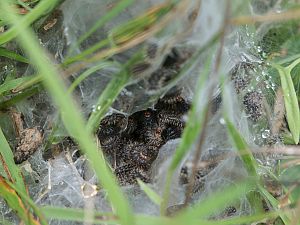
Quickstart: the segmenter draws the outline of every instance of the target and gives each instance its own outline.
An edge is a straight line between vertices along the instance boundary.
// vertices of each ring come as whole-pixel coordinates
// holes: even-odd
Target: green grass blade
[[[297,96],[293,83],[290,72],[293,67],[286,67],[286,68],[276,64],[272,64],[277,70],[280,76],[281,84],[284,96],[285,107],[286,109],[286,113],[288,125],[294,140],[294,143],[297,144],[299,143],[300,131],[300,114]],[[292,64],[289,66],[293,66],[293,62]]]
[[[151,200],[153,202],[158,205],[160,205],[162,201],[162,198],[153,190],[146,184],[141,180],[139,179],[137,180],[140,187]]]
[[[0,35],[0,45],[2,45],[7,42],[15,38],[19,33],[20,28],[25,27],[27,27],[55,6],[59,2],[63,0],[50,0],[52,1],[47,0],[43,0],[29,13],[21,18],[19,18],[17,23],[7,31],[4,33]],[[4,12],[0,14],[0,19],[6,22],[6,18],[2,18],[4,16]]]
[[[223,114],[226,125],[228,132],[229,135],[232,141],[235,148],[239,154],[241,159],[243,162],[246,169],[250,176],[255,177],[259,180],[257,180],[257,186],[259,190],[263,197],[269,201],[274,209],[278,209],[279,203],[278,205],[278,200],[277,200],[261,185],[261,181],[258,178],[258,174],[259,167],[251,151],[250,151],[246,142],[240,133],[231,121],[230,121],[228,113],[230,109],[227,106],[223,107]],[[222,90],[223,100],[225,102],[230,102],[230,100],[228,100],[229,95],[225,93],[226,91],[224,86],[222,86]],[[281,217],[284,221],[288,221],[288,219],[285,215],[281,215]],[[255,197],[250,195],[251,196],[248,197],[253,198]],[[222,84],[226,84],[223,81]]]
[[[199,79],[197,85],[196,92],[193,100],[192,107],[189,113],[188,120],[186,126],[182,135],[182,139],[174,154],[170,165],[167,172],[164,190],[163,195],[163,200],[161,206],[161,214],[164,214],[167,205],[169,201],[169,197],[171,185],[172,178],[175,170],[189,150],[201,131],[202,125],[204,121],[205,115],[207,108],[206,106],[200,106],[204,103],[198,101],[201,93],[204,89],[207,82],[206,82],[209,76],[210,69],[211,57],[208,58],[204,66],[204,71],[199,75]],[[199,112],[198,108],[203,109]]]
[[[225,207],[233,203],[240,198],[245,195],[245,193],[253,188],[254,184],[254,182],[246,182],[244,183],[240,183],[234,186],[227,187],[223,190],[215,193],[211,196],[208,197],[202,201],[199,202],[194,206],[190,208],[186,208],[185,210],[178,214],[177,219],[183,221],[187,221],[191,219],[207,218],[216,212],[220,212],[220,210],[225,209]],[[189,224],[188,221],[187,224]]]
[[[167,4],[162,4],[157,7],[152,8],[140,16],[139,16],[112,29],[109,33],[108,38],[102,40],[90,47],[90,48],[86,49],[79,54],[72,57],[68,58],[63,62],[63,66],[66,66],[74,62],[81,60],[86,60],[86,57],[90,55],[96,51],[104,47],[111,45],[112,47],[116,47],[116,45],[121,45],[143,34],[147,30],[149,29],[161,20],[175,5],[171,3],[165,3]],[[114,54],[113,52],[109,55]]]
[[[40,224],[45,225],[47,225],[48,224],[46,220],[44,215],[42,213],[39,207],[36,206],[34,202],[29,198],[27,194],[22,192],[18,187],[13,184],[9,182],[7,182],[7,185],[12,189],[17,192],[18,195],[20,196],[24,203],[32,208],[34,213],[39,219]],[[26,208],[28,208],[27,206]]]
[[[18,166],[15,165],[14,161],[13,157],[14,158],[12,151],[3,133],[1,127],[0,129],[0,153],[4,162],[4,165],[2,161],[2,167],[9,171],[13,183],[24,193],[26,193],[26,189],[21,172]],[[2,176],[5,176],[3,173]]]
[[[120,220],[114,215],[110,213],[105,213],[93,212],[92,214],[94,215],[93,218],[86,218],[85,216],[85,212],[83,209],[67,208],[45,206],[41,208],[41,210],[46,217],[50,219],[57,219],[67,221],[75,221],[88,223],[97,224],[120,224]]]
[[[91,35],[97,30],[102,27],[105,23],[111,20],[118,15],[122,11],[136,1],[133,0],[123,0],[116,5],[108,12],[103,16],[101,15],[100,19],[92,26],[90,30],[89,30],[80,37],[75,45],[76,46],[78,46]],[[69,51],[72,52],[74,48],[74,47]]]
[[[14,88],[14,92],[16,92],[23,91],[23,90],[32,86],[42,81],[42,76],[40,75],[36,75],[34,76],[30,76],[30,79],[27,80],[21,83],[17,86]]]
[[[165,3],[149,10],[149,12],[147,12],[129,21],[114,28],[109,32],[109,36],[108,38],[113,45],[118,45],[128,41],[129,40],[137,36],[142,32],[148,29],[156,23],[171,10],[174,6],[174,4],[170,3]]]
[[[100,41],[91,47],[74,56],[66,58],[62,64],[62,66],[66,67],[67,66],[77,61],[84,60],[87,58],[85,57],[91,54],[99,49],[103,48],[104,47],[109,45],[109,40],[107,39],[105,39]]]
[[[38,225],[37,221],[35,220],[33,216],[28,210],[26,206],[25,206],[20,198],[15,191],[15,190],[10,187],[7,183],[5,179],[1,176],[0,177],[0,197],[2,197],[6,201],[10,208],[14,210],[21,221],[22,221],[27,225],[32,225],[30,224]]]
[[[120,222],[116,216],[110,213],[91,212],[94,216],[93,218],[89,218],[89,220],[84,220],[84,209],[65,208],[45,206],[41,208],[43,213],[47,218],[63,220],[68,221],[89,222],[93,224],[119,224]],[[188,224],[186,223],[179,223],[177,218],[159,217],[155,216],[141,215],[136,214],[135,217],[137,224],[142,225],[171,225]],[[198,219],[188,225],[196,225],[203,224],[210,225],[210,221],[202,221]]]
[[[125,86],[128,82],[130,78],[130,70],[131,66],[141,59],[143,55],[144,54],[140,51],[133,56],[123,67],[119,73],[114,75],[114,76],[109,83],[105,88],[103,92],[100,96],[97,102],[95,109],[91,114],[88,121],[87,125],[87,129],[91,132],[95,131],[99,125],[102,118],[104,116],[108,109],[115,100],[121,91]]]
[[[280,209],[279,208],[280,203],[279,200],[278,200],[271,195],[261,184],[258,184],[258,188],[259,190],[265,198],[266,199],[268,200],[272,207],[276,210]],[[284,224],[290,224],[291,220],[284,212],[280,212],[279,215],[282,220],[283,220]]]
[[[134,225],[133,217],[129,203],[116,183],[116,181],[112,173],[107,166],[105,161],[98,150],[95,142],[84,125],[84,121],[73,101],[70,95],[67,94],[65,85],[57,70],[49,60],[39,44],[39,42],[31,30],[23,26],[17,26],[21,35],[18,36],[20,44],[31,57],[31,61],[36,67],[40,74],[42,75],[45,87],[46,87],[60,111],[65,126],[70,135],[74,137],[79,144],[81,149],[89,159],[100,181],[102,186],[108,194],[108,197],[121,220],[121,224]],[[1,11],[5,14],[5,20],[15,25],[18,24],[19,19],[11,10],[8,3],[5,1],[0,1]]]
[[[246,142],[239,132],[235,127],[231,121],[229,120],[227,116],[224,116],[225,121],[229,136],[231,137],[233,143],[243,162],[245,167],[250,175],[253,176],[257,176],[257,170],[258,166],[256,161],[254,158],[252,153],[249,149]]]
[[[227,103],[223,105],[223,115],[226,125],[229,136],[235,148],[244,164],[245,167],[249,175],[256,177],[257,176],[258,166],[256,161],[251,151],[250,151],[246,142],[240,133],[234,125],[230,116],[232,114],[233,106],[233,105],[229,103],[233,102],[229,99],[231,97],[227,87],[226,81],[224,76],[221,76],[221,82],[222,86],[221,87],[223,103],[225,102]]]
[[[129,76],[127,72],[123,71],[122,73],[115,75],[113,79],[108,84],[103,92],[100,96],[95,107],[95,109],[91,114],[87,123],[87,128],[90,132],[94,132],[98,127],[102,118],[105,114],[118,95],[127,83],[129,80]]]
[[[112,66],[116,67],[116,64],[107,62],[102,62],[98,64],[97,65],[90,68],[77,77],[70,86],[68,90],[69,93],[73,92],[76,87],[85,79],[90,75],[94,73],[99,70],[103,69],[107,67],[112,67]]]
[[[0,109],[6,109],[27,98],[39,92],[39,87],[32,87],[34,88],[27,89],[24,91],[17,94],[10,98],[11,99],[5,100],[0,102]]]
[[[7,48],[1,48],[0,46],[0,56],[1,56],[11,59],[21,62],[25,63],[29,63],[29,60],[23,56],[20,55],[12,51],[5,49]]]
[[[258,176],[258,165],[247,145],[245,141],[238,131],[231,122],[228,118],[227,116],[224,116],[229,135],[233,141],[235,147],[240,155],[246,169],[251,176],[256,177]],[[274,209],[278,209],[279,204],[278,200],[273,197],[260,183],[258,180],[257,185],[260,192],[264,197],[266,199],[269,201]],[[285,215],[281,215],[281,218],[286,222],[290,220]],[[251,195],[248,197],[253,198]],[[259,206],[260,209],[263,206]]]
[[[299,59],[300,55],[300,54],[296,54],[294,55],[288,56],[283,59],[282,59],[278,61],[276,61],[276,64],[280,65],[284,65],[284,64],[288,63],[297,59]]]
[[[32,78],[28,76],[29,77],[23,77],[7,81],[8,82],[4,82],[1,86],[0,84],[0,96],[4,94],[5,92],[10,91],[14,89],[23,83],[26,82]]]

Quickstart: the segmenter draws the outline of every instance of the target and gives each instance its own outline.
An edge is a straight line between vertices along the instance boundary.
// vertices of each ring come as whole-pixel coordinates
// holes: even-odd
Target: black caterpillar
[[[97,133],[104,154],[108,157],[116,156],[115,159],[115,173],[121,185],[134,184],[137,177],[145,182],[150,182],[149,170],[152,164],[157,157],[160,148],[168,141],[180,137],[184,127],[183,115],[186,114],[190,107],[190,103],[183,99],[179,90],[166,95],[155,104],[154,109],[148,108],[148,109],[136,112],[127,117],[121,114],[112,114],[102,119],[99,129]]]

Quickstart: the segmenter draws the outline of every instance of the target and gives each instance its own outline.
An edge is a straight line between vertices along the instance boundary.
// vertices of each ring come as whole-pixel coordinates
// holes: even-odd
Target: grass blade
[[[27,98],[39,92],[40,91],[40,87],[39,86],[35,86],[17,94],[7,100],[1,101],[0,104],[0,109],[6,109]]]
[[[0,176],[0,196],[5,199],[10,208],[13,209],[21,220],[21,221],[25,222],[26,225],[32,225],[30,224],[39,225],[41,224],[35,219],[34,219],[33,215],[29,212],[27,208],[23,203],[21,199],[17,194],[14,189],[13,189],[10,187],[2,176]]]
[[[170,165],[167,172],[164,190],[163,195],[163,200],[161,206],[161,214],[164,214],[167,205],[169,201],[169,197],[171,185],[172,178],[175,171],[177,167],[188,151],[198,136],[201,131],[202,125],[204,121],[205,117],[205,112],[208,108],[206,106],[200,105],[204,103],[202,101],[201,104],[198,100],[201,94],[204,89],[208,79],[210,70],[211,57],[208,57],[204,67],[204,70],[200,76],[197,85],[196,91],[194,98],[191,109],[189,113],[188,120],[186,126],[182,135],[182,140],[177,148],[173,157]],[[199,108],[203,109],[199,113]]]
[[[151,201],[158,205],[160,205],[162,201],[162,198],[153,190],[146,184],[141,180],[139,179],[137,179],[139,185],[142,190],[144,191]]]
[[[112,48],[107,48],[100,54],[102,58],[116,54],[118,50],[118,46],[120,47],[136,39],[141,36],[144,36],[146,31],[149,31],[151,27],[154,27],[175,5],[171,3],[166,3],[156,6],[152,7],[143,14],[135,18],[112,29],[109,33],[108,38],[102,40],[95,44],[89,48],[74,56],[68,58],[63,62],[63,66],[66,66],[77,61],[82,60],[87,60],[90,62],[99,60],[97,55],[88,59],[86,57],[98,50],[105,47],[112,46]],[[140,42],[135,42],[135,46]],[[97,60],[94,60],[96,56]],[[153,32],[155,33],[159,31]],[[161,30],[162,28],[158,29]]]
[[[120,224],[120,222],[118,218],[114,215],[110,213],[105,213],[93,212],[94,218],[90,218],[90,220],[86,220],[85,216],[85,212],[83,209],[67,208],[55,207],[45,206],[41,208],[41,210],[46,217],[50,219],[54,219],[53,218],[66,221],[75,221],[88,223],[97,224]]]
[[[252,153],[249,149],[246,142],[239,132],[235,127],[231,121],[229,120],[227,116],[224,117],[226,124],[226,126],[228,130],[229,136],[231,137],[232,141],[242,160],[246,169],[251,176],[256,176],[257,174],[257,170],[258,166],[256,161],[254,158]]]
[[[285,104],[287,120],[289,128],[293,137],[294,143],[297,144],[299,143],[300,131],[300,114],[297,96],[290,73],[293,67],[283,67],[277,64],[272,64],[277,70],[279,74],[281,82],[281,84],[284,96],[284,100]],[[292,64],[289,66],[293,66],[293,62]]]
[[[90,75],[94,73],[99,70],[104,69],[106,67],[116,66],[115,64],[107,62],[102,62],[98,64],[97,65],[90,68],[77,77],[70,86],[68,90],[69,93],[73,92],[76,87],[85,79]]]
[[[18,26],[21,35],[18,36],[20,44],[31,57],[31,61],[43,77],[44,84],[58,107],[62,116],[64,124],[70,135],[74,137],[79,144],[82,151],[84,151],[89,159],[101,183],[101,184],[108,194],[108,197],[121,220],[121,224],[134,225],[132,212],[127,200],[116,183],[112,173],[107,166],[104,159],[99,152],[95,142],[92,138],[90,132],[85,128],[83,119],[79,112],[78,108],[75,105],[73,100],[69,94],[66,94],[66,88],[61,77],[58,76],[59,72],[58,71],[47,58],[37,39],[34,35],[32,31],[24,26]],[[7,1],[1,1],[0,4],[2,10],[6,21],[12,24],[17,25],[19,20],[18,16],[14,14]]]
[[[7,179],[10,179],[12,183],[13,183],[24,193],[26,193],[26,189],[21,172],[18,166],[15,165],[14,161],[14,157],[9,145],[3,133],[1,127],[0,130],[0,151],[1,161],[2,165],[8,176],[7,175]]]
[[[144,31],[148,29],[156,23],[171,10],[174,6],[172,3],[162,3],[164,4],[154,6],[145,13],[124,24],[121,24],[121,25],[114,28],[110,31],[108,39],[109,39],[111,44],[115,45],[119,45],[125,42],[127,42],[133,38],[138,36],[139,35]]]
[[[109,83],[105,88],[103,92],[100,96],[97,102],[96,106],[96,110],[92,112],[90,116],[87,124],[87,128],[90,132],[94,132],[97,128],[98,127],[103,116],[104,116],[108,109],[128,82],[130,78],[130,70],[131,66],[141,59],[143,55],[142,52],[138,52],[125,64],[119,73],[114,75],[114,76]]]
[[[228,187],[221,191],[219,191],[215,193],[211,196],[202,201],[201,201],[191,208],[187,208],[182,212],[178,214],[177,219],[183,221],[187,221],[191,219],[197,219],[206,218],[210,216],[214,213],[219,211],[220,210],[224,209],[224,208],[240,198],[241,197],[254,186],[254,182],[244,182],[246,183],[241,183],[237,185]],[[187,224],[189,224],[188,221]]]
[[[22,192],[20,189],[10,182],[7,182],[7,185],[16,192],[17,192],[18,196],[22,199],[23,203],[26,203],[27,206],[31,207],[35,215],[39,218],[39,222],[43,225],[47,225],[48,224],[46,220],[45,219],[44,215],[42,214],[40,210],[30,198],[27,194]]]
[[[250,151],[246,142],[242,136],[234,125],[229,118],[228,113],[228,111],[231,109],[227,107],[223,107],[223,115],[229,135],[232,140],[233,144],[239,155],[244,164],[245,167],[249,175],[255,178],[256,176],[257,180],[256,186],[257,184],[258,189],[264,198],[268,200],[274,209],[278,209],[279,203],[278,205],[278,200],[273,197],[263,186],[261,183],[261,181],[258,176],[258,171],[259,167],[251,151]],[[224,84],[226,83],[222,82],[223,86],[222,89],[223,101],[226,102],[230,102],[228,99],[229,95],[225,93]],[[286,222],[290,220],[284,215],[281,215],[282,220]],[[249,198],[250,198],[254,199],[254,197],[250,192]],[[258,208],[262,208],[262,206],[260,207]]]
[[[32,78],[28,76],[27,77],[23,77],[11,80],[5,82],[1,85],[0,86],[0,95],[4,95],[2,94],[8,91],[10,91],[14,89],[23,83],[26,82]]]
[[[30,79],[27,80],[21,83],[13,89],[13,92],[18,92],[23,91],[23,90],[32,86],[42,81],[42,76],[40,75],[36,75],[34,76],[30,76]]]
[[[223,115],[226,125],[228,133],[236,150],[239,154],[240,157],[243,162],[246,169],[249,174],[250,175],[255,177],[257,176],[258,166],[256,161],[251,151],[250,151],[246,142],[240,133],[237,129],[232,122],[233,118],[230,118],[230,115],[233,115],[232,111],[234,106],[230,103],[232,102],[229,98],[231,97],[230,92],[227,87],[226,81],[224,76],[221,76],[221,82],[222,86],[221,87],[223,103],[226,102],[223,107]]]
[[[25,63],[29,63],[29,60],[23,56],[20,55],[12,51],[5,49],[7,48],[1,48],[0,46],[0,56],[1,56],[11,59],[21,62]]]
[[[256,161],[248,147],[245,141],[238,131],[227,117],[224,117],[228,131],[228,132],[230,136],[233,141],[235,147],[240,155],[246,169],[251,176],[256,177],[258,176],[258,165]],[[276,199],[262,186],[260,181],[258,179],[257,185],[260,192],[264,197],[266,199],[269,201],[274,209],[278,209],[279,203],[277,199]],[[281,217],[285,222],[289,221],[289,220],[286,216],[282,214]],[[254,197],[250,192],[249,198],[253,198]],[[263,206],[259,206],[260,209]]]

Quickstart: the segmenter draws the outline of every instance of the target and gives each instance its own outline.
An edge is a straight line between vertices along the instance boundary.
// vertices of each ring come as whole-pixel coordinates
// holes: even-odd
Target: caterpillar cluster
[[[247,90],[247,89],[251,84],[252,80],[250,79],[256,76],[257,76],[256,73],[255,64],[248,62],[242,62],[238,64],[230,71],[232,81],[234,85],[235,90],[237,94],[242,94],[243,98],[243,103],[245,110],[245,111],[249,117],[249,119],[255,122],[256,122],[262,117],[264,109],[263,106],[263,95],[259,90],[259,86],[261,86],[261,84],[257,83],[256,86],[258,87],[257,90]]]
[[[145,110],[139,111],[132,114],[127,117],[122,114],[115,113],[102,119],[97,134],[101,144],[101,148],[107,158],[114,158],[115,172],[121,186],[135,183],[137,178],[149,183],[150,179],[149,171],[152,164],[157,157],[160,149],[167,141],[180,137],[184,127],[183,115],[189,110],[190,104],[182,98],[179,91],[176,91],[171,94],[167,94],[154,105],[154,109],[149,108]]]

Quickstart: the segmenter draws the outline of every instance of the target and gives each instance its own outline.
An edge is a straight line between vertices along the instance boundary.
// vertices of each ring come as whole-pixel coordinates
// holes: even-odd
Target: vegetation
[[[81,150],[90,161],[99,181],[99,188],[103,188],[113,209],[110,213],[98,211],[91,213],[92,217],[85,217],[85,209],[63,208],[55,206],[37,206],[30,197],[19,166],[14,163],[13,154],[5,127],[0,128],[0,195],[24,224],[47,224],[50,219],[85,222],[93,224],[122,224],[127,225],[174,224],[249,224],[268,220],[270,224],[299,224],[300,218],[299,158],[300,118],[299,106],[300,96],[300,44],[299,31],[300,5],[290,1],[282,1],[283,10],[279,13],[254,16],[238,15],[249,11],[244,9],[248,4],[236,4],[231,8],[228,0],[223,27],[204,47],[197,49],[193,55],[185,64],[178,76],[169,86],[174,86],[186,73],[202,55],[207,56],[199,75],[190,111],[184,132],[166,173],[166,179],[162,197],[148,185],[139,180],[140,187],[154,204],[159,205],[161,214],[158,216],[135,214],[127,197],[117,183],[113,173],[107,164],[96,142],[94,134],[103,118],[124,87],[130,84],[136,78],[132,73],[133,66],[144,61],[144,51],[138,51],[123,65],[113,60],[113,56],[139,45],[154,36],[159,36],[166,25],[170,24],[178,12],[189,4],[189,0],[177,1],[167,1],[160,5],[156,5],[132,19],[112,28],[105,38],[77,54],[75,50],[96,31],[115,18],[127,8],[136,2],[132,0],[121,0],[106,14],[101,16],[89,30],[70,46],[69,55],[59,64],[55,64],[45,49],[41,46],[34,29],[56,8],[63,2],[58,0],[0,0],[0,27],[7,29],[0,34],[0,48],[1,66],[5,66],[6,59],[12,60],[17,65],[31,65],[34,69],[34,74],[29,76],[17,76],[15,68],[3,78],[0,87],[0,108],[3,112],[43,90],[47,90],[57,108],[61,119],[68,134],[76,140]],[[267,94],[270,105],[275,107],[279,97],[276,91],[281,88],[284,107],[279,108],[279,112],[285,111],[284,117],[274,117],[282,124],[287,124],[285,129],[279,130],[278,136],[283,137],[283,144],[278,147],[262,147],[258,150],[287,157],[278,160],[278,166],[267,172],[256,160],[256,154],[239,129],[231,115],[233,108],[238,106],[230,105],[228,90],[229,79],[219,70],[218,57],[222,57],[222,50],[227,30],[230,25],[251,30],[254,34],[259,33],[258,27],[264,21],[273,25],[255,44],[261,46],[262,51],[261,58],[268,74],[276,84],[276,89]],[[208,85],[220,86],[223,102],[228,102],[221,110],[232,144],[248,173],[249,177],[235,185],[226,188],[192,205],[188,204],[172,217],[167,216],[167,208],[170,197],[170,189],[173,175],[190,150],[192,145],[198,144],[200,155],[202,146],[201,141],[207,127],[211,105],[210,99],[203,103],[203,92]],[[113,76],[99,97],[94,111],[85,119],[80,109],[71,94],[81,82],[96,71],[104,69],[113,65],[120,70]],[[252,206],[251,214],[238,217],[232,217],[216,220],[210,219],[214,215],[245,196]],[[283,193],[276,199],[264,182],[265,175],[280,183]],[[64,80],[76,71],[79,75],[68,87]],[[13,51],[8,47],[16,42],[22,51]],[[263,201],[270,205],[270,211],[264,211]],[[216,55],[216,65],[212,65],[212,55]],[[2,224],[11,224],[11,221],[3,220]],[[54,137],[49,135],[50,145]],[[261,126],[266,121],[259,121]],[[215,76],[211,75],[214,70]]]

